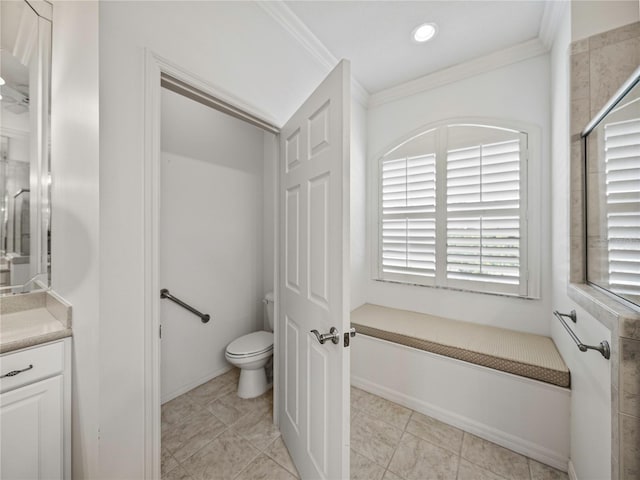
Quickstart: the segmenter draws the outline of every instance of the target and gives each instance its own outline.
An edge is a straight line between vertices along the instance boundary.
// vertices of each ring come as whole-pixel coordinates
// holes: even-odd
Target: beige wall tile
[[[596,35],[584,40],[589,42],[589,48],[592,50],[640,36],[640,22],[636,22]]]
[[[574,141],[579,139],[579,136],[592,118],[592,115],[590,109],[590,97],[584,97],[577,99],[572,99],[570,109],[570,133],[572,137],[571,140]]]
[[[620,469],[621,477],[625,479],[636,479],[640,478],[640,418],[627,415],[621,414],[621,447],[621,467]]]
[[[589,49],[589,39],[582,39],[571,44],[570,51],[571,55],[587,52]]]
[[[621,386],[620,409],[622,413],[640,417],[640,341],[623,338],[620,343],[621,348],[620,363],[620,378]]]
[[[592,117],[596,115],[611,98],[614,94],[640,64],[640,37],[627,40],[591,50],[590,67],[590,83],[591,87],[590,108]]]
[[[590,55],[588,51],[586,52],[571,55],[570,68],[571,69],[570,78],[571,98],[574,100],[586,99],[587,101],[590,97],[589,85],[590,73],[589,65]]]

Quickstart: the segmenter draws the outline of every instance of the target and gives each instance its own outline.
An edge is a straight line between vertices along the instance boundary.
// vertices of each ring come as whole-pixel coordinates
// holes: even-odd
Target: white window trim
[[[397,139],[369,157],[367,172],[368,179],[367,186],[368,254],[370,262],[370,278],[375,281],[404,284],[432,288],[441,288],[528,299],[539,299],[541,290],[542,232],[541,190],[542,186],[542,145],[541,128],[532,124],[519,121],[487,117],[456,117],[426,124]],[[446,270],[437,268],[434,285],[427,285],[423,276],[414,279],[409,275],[386,275],[385,279],[380,278],[379,232],[381,219],[380,191],[379,187],[381,159],[397,148],[425,132],[452,124],[484,125],[521,131],[527,134],[528,142],[528,156],[526,160],[526,167],[521,173],[521,185],[526,187],[527,197],[526,202],[521,202],[522,235],[520,239],[527,254],[520,259],[526,274],[518,292],[511,293],[491,291],[491,283],[456,281],[446,281]],[[446,202],[445,189],[440,187],[440,182],[446,182],[446,172],[440,171],[446,168],[446,162],[436,162],[436,202],[441,205]],[[437,242],[436,260],[446,257],[446,242]],[[442,155],[445,143],[439,136],[437,143],[437,155]],[[435,234],[441,238],[442,232],[437,230]],[[439,131],[446,132],[446,128]]]

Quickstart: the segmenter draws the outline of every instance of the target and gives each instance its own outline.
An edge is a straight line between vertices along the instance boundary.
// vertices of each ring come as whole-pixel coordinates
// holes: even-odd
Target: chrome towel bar
[[[600,352],[605,359],[610,359],[610,347],[607,341],[603,341],[597,346],[583,344],[577,336],[566,322],[564,317],[569,318],[575,323],[577,323],[577,315],[575,310],[572,310],[569,314],[561,313],[556,310],[553,313],[560,321],[578,347],[580,351],[585,352],[588,350],[595,350]]]
[[[201,319],[202,323],[207,323],[210,319],[210,314],[204,314],[200,312],[186,303],[171,295],[168,289],[161,289],[160,294],[161,299],[168,299],[184,308],[197,316]]]

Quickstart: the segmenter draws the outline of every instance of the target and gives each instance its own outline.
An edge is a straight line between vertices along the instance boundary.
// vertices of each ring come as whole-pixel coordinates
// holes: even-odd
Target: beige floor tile
[[[264,394],[262,396],[250,399],[242,399],[237,396],[237,392],[235,390],[217,399],[219,402],[228,407],[232,407],[242,413],[242,415],[246,415],[254,411],[265,411],[271,409],[272,411],[273,397],[272,388]]]
[[[184,421],[183,419],[202,410],[202,407],[192,401],[188,394],[184,394],[162,405],[161,412],[162,410],[162,417],[165,423],[169,424],[173,424]]]
[[[199,451],[185,461],[182,465],[188,473],[192,475],[195,480],[223,480],[232,479],[246,467],[260,452],[243,439],[231,431],[226,431]]]
[[[162,480],[194,480],[180,465],[176,467],[166,474],[162,473]]]
[[[298,478],[299,478],[299,474],[291,458],[288,450],[281,436],[280,436],[268,446],[264,453],[266,454]]]
[[[352,405],[356,408],[378,419],[386,422],[400,429],[404,429],[411,415],[411,410],[373,394],[359,390],[352,400]]]
[[[353,421],[351,427],[351,446],[356,452],[361,454],[383,467],[386,468],[393,454],[395,448],[398,444],[402,435],[402,430],[382,421],[360,412]]]
[[[384,475],[382,480],[405,480],[400,477],[392,472],[388,470],[387,470]]]
[[[436,445],[447,449],[457,454],[460,453],[464,432],[456,428],[432,418],[414,411],[405,430],[422,439],[430,442]]]
[[[369,459],[351,449],[350,460],[350,480],[381,480],[386,470]]]
[[[214,378],[208,382],[197,387],[186,394],[192,402],[202,406],[214,401],[220,397],[236,391],[237,389],[237,384],[235,378],[228,373]]]
[[[225,425],[230,426],[242,417],[243,413],[234,407],[219,400],[215,400],[215,401],[208,404],[206,408],[210,412],[223,422]]]
[[[178,466],[178,462],[176,460],[166,448],[162,448],[161,455],[161,475],[163,476]]]
[[[514,452],[468,433],[465,433],[461,452],[461,456],[473,463],[504,477],[515,480],[529,480],[530,478],[527,458]]]
[[[456,480],[459,457],[453,453],[405,432],[392,459],[388,469],[399,476],[408,480]]]
[[[457,480],[504,480],[504,477],[498,475],[490,471],[472,463],[462,458],[458,469],[458,473]]]
[[[236,478],[238,480],[295,480],[296,478],[288,471],[264,454],[261,454],[249,464],[249,466],[240,473]]]
[[[568,480],[568,476],[567,473],[558,470],[554,468],[541,463],[531,459],[529,459],[529,462],[531,477],[532,480]]]
[[[253,446],[262,451],[268,447],[280,434],[279,430],[275,426],[272,421],[272,417],[266,411],[256,410],[245,415],[230,427],[233,431],[250,442]]]
[[[350,391],[350,401],[352,406],[357,404],[363,399],[364,395],[366,392],[356,387],[351,386]]]
[[[172,424],[167,428],[162,431],[162,447],[170,451],[179,462],[191,455],[208,443],[221,433],[227,428],[224,424],[213,415],[205,409],[200,411],[188,417],[181,422]]]

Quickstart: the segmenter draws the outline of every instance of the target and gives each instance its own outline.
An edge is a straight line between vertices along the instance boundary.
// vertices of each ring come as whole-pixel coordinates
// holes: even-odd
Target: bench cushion
[[[365,304],[351,312],[351,324],[359,333],[494,369],[564,387],[570,387],[570,373],[551,338],[543,336],[473,323],[453,320],[435,316],[369,304]]]

